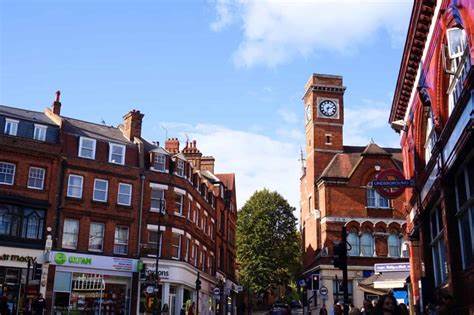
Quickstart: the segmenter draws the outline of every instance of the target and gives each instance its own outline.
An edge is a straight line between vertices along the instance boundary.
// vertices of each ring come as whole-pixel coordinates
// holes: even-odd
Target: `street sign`
[[[213,289],[213,294],[217,296],[218,295],[220,295],[220,288],[217,287]]]
[[[409,272],[410,270],[410,264],[408,263],[383,263],[381,264],[374,264],[374,268],[375,272],[379,273],[384,272],[393,272],[397,271],[400,272]]]
[[[154,286],[147,286],[146,289],[146,293],[151,294],[154,292]]]
[[[379,194],[386,198],[391,199],[397,198],[403,194],[405,188],[414,186],[414,181],[405,179],[403,173],[396,169],[393,168],[384,170],[377,174],[375,180],[371,182],[372,187],[376,189]]]
[[[298,281],[298,285],[301,287],[305,287],[306,286],[306,282],[305,279],[301,279]]]
[[[328,291],[327,287],[323,286],[319,289],[319,292],[321,296],[326,296],[328,295]]]

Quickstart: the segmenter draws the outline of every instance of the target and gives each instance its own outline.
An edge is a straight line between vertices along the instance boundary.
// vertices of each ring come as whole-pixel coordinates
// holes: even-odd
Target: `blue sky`
[[[206,1],[110,1],[22,1],[2,0],[0,4],[0,104],[36,110],[42,110],[51,104],[56,90],[62,90],[63,115],[91,121],[117,125],[128,110],[136,107],[144,113],[144,136],[150,140],[165,141],[165,127],[169,136],[196,139],[203,153],[216,156],[216,170],[220,172],[236,172],[239,204],[243,204],[254,190],[267,187],[278,191],[298,208],[299,147],[303,144],[303,107],[301,100],[304,84],[312,72],[344,75],[346,90],[345,144],[364,145],[372,138],[382,145],[398,146],[398,137],[387,124],[391,99],[395,85],[411,9],[411,1],[330,0],[301,2],[228,0]]]

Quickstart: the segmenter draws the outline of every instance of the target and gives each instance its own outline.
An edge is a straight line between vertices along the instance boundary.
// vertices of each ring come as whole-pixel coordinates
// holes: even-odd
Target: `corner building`
[[[394,130],[400,134],[400,142],[403,152],[403,162],[405,177],[415,179],[416,187],[406,192],[405,197],[409,214],[407,222],[410,245],[410,254],[412,291],[417,312],[421,313],[428,308],[441,314],[474,314],[474,138],[473,134],[474,118],[474,3],[469,0],[440,0],[436,1],[415,1],[411,17],[389,120]]]
[[[404,215],[402,197],[388,201],[368,185],[380,170],[393,168],[401,169],[401,150],[393,148],[383,148],[372,142],[365,146],[343,146],[344,106],[344,94],[343,77],[334,75],[313,74],[306,84],[303,99],[305,110],[306,152],[306,163],[303,167],[300,183],[301,202],[300,225],[304,248],[303,263],[304,268],[303,277],[310,280],[312,274],[319,274],[321,286],[325,286],[329,290],[326,297],[317,296],[317,300],[310,303],[310,310],[317,315],[323,302],[329,310],[334,303],[343,299],[343,293],[337,284],[337,280],[342,281],[342,271],[333,267],[333,246],[340,241],[342,226],[346,226],[351,249],[348,253],[348,290],[349,298],[354,305],[361,307],[364,299],[372,299],[383,292],[362,288],[359,283],[373,274],[375,263],[388,263],[407,262]],[[307,293],[308,299],[314,295],[309,287]]]

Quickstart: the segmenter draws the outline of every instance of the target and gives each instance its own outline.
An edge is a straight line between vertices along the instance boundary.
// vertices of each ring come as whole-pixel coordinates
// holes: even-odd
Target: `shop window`
[[[119,183],[118,191],[117,202],[120,205],[130,206],[131,204],[132,190],[132,185],[123,183]]]
[[[82,198],[83,182],[83,176],[76,175],[70,174],[68,178],[68,181],[67,196],[73,198]]]
[[[181,177],[184,177],[185,164],[183,160],[177,159],[176,162],[176,174]]]
[[[158,236],[159,234],[159,243],[158,254],[160,258],[162,255],[162,245],[163,233],[158,233],[158,231],[154,231],[148,230],[148,242],[151,246],[152,248],[157,249]],[[152,255],[156,255],[156,251],[152,253]]]
[[[446,249],[444,241],[444,226],[442,222],[441,212],[441,208],[437,207],[432,212],[430,217],[431,235],[431,241],[430,245],[432,254],[433,268],[435,276],[435,285],[439,286],[446,282],[447,276],[447,268],[446,253]]]
[[[171,242],[171,258],[174,259],[179,260],[181,257],[181,241],[182,235],[177,233],[172,233]]]
[[[90,225],[89,240],[89,251],[103,252],[103,243],[104,239],[105,225],[102,223],[91,223]]]
[[[79,149],[78,156],[84,158],[91,159],[95,159],[96,145],[96,140],[94,139],[84,137],[80,137],[79,140]]]
[[[166,156],[163,154],[156,154],[154,158],[154,166],[153,164],[154,169],[163,172],[165,172],[166,166]]]
[[[158,212],[165,213],[165,194],[164,189],[158,188],[153,187],[151,190],[151,208],[150,210],[154,212]]]
[[[333,283],[333,293],[334,303],[340,302],[342,303],[344,299],[344,289],[342,285],[342,281],[341,279],[335,280],[334,278]],[[353,283],[352,279],[347,281],[348,285],[348,290],[349,302],[353,302]]]
[[[79,228],[79,221],[77,220],[69,219],[65,219],[63,225],[62,247],[64,248],[71,249],[76,249],[77,247]]]
[[[183,214],[184,200],[184,195],[179,193],[175,192],[175,203],[176,207],[175,214],[177,214],[181,216]]]
[[[15,164],[4,162],[0,162],[0,184],[13,185],[14,181],[16,167]]]
[[[370,257],[374,256],[374,240],[372,234],[368,233],[363,233],[360,238],[361,257],[362,256]]]
[[[123,145],[116,144],[112,143],[109,143],[109,162],[115,164],[124,165],[125,163],[125,155],[126,147]]]
[[[114,254],[126,255],[128,254],[129,232],[129,228],[127,227],[121,226],[117,226],[115,230],[114,245]]]
[[[108,182],[107,180],[99,179],[95,179],[94,181],[93,196],[93,200],[96,201],[103,202],[107,202],[108,194]]]
[[[458,224],[459,236],[461,244],[461,252],[463,269],[466,269],[474,265],[474,158],[470,158],[472,159],[464,166],[456,177],[455,186],[457,206],[457,215],[456,213]]]
[[[395,234],[390,234],[387,239],[388,247],[388,256],[391,257],[400,257],[401,253],[401,240],[399,236]]]
[[[4,134],[8,135],[15,136],[17,135],[18,125],[19,121],[17,120],[10,119],[6,118],[5,121]]]
[[[385,198],[378,193],[375,189],[371,188],[367,188],[367,207],[372,208],[389,208],[390,206],[388,199]]]
[[[351,256],[359,256],[360,254],[360,242],[358,234],[355,232],[350,232],[347,237],[347,242],[349,243],[350,247],[350,248],[348,251],[348,255]]]
[[[34,132],[33,137],[35,140],[44,141],[46,140],[46,136],[47,126],[43,125],[35,124],[34,127]]]
[[[28,182],[27,186],[28,188],[41,190],[44,188],[45,170],[44,168],[32,167],[29,168]]]

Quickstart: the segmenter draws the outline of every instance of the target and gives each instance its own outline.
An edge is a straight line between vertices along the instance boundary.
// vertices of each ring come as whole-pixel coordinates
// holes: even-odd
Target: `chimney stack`
[[[54,101],[52,106],[52,110],[54,114],[59,116],[60,115],[61,107],[60,96],[61,92],[59,90],[57,91],[56,92],[56,97],[55,101]]]
[[[179,148],[180,144],[178,139],[176,138],[170,138],[166,140],[165,145],[165,149],[169,152],[174,154],[179,153]]]
[[[141,114],[139,110],[132,110],[123,116],[123,132],[125,137],[131,141],[133,141],[135,137],[139,138],[141,137],[142,121],[144,114]]]

